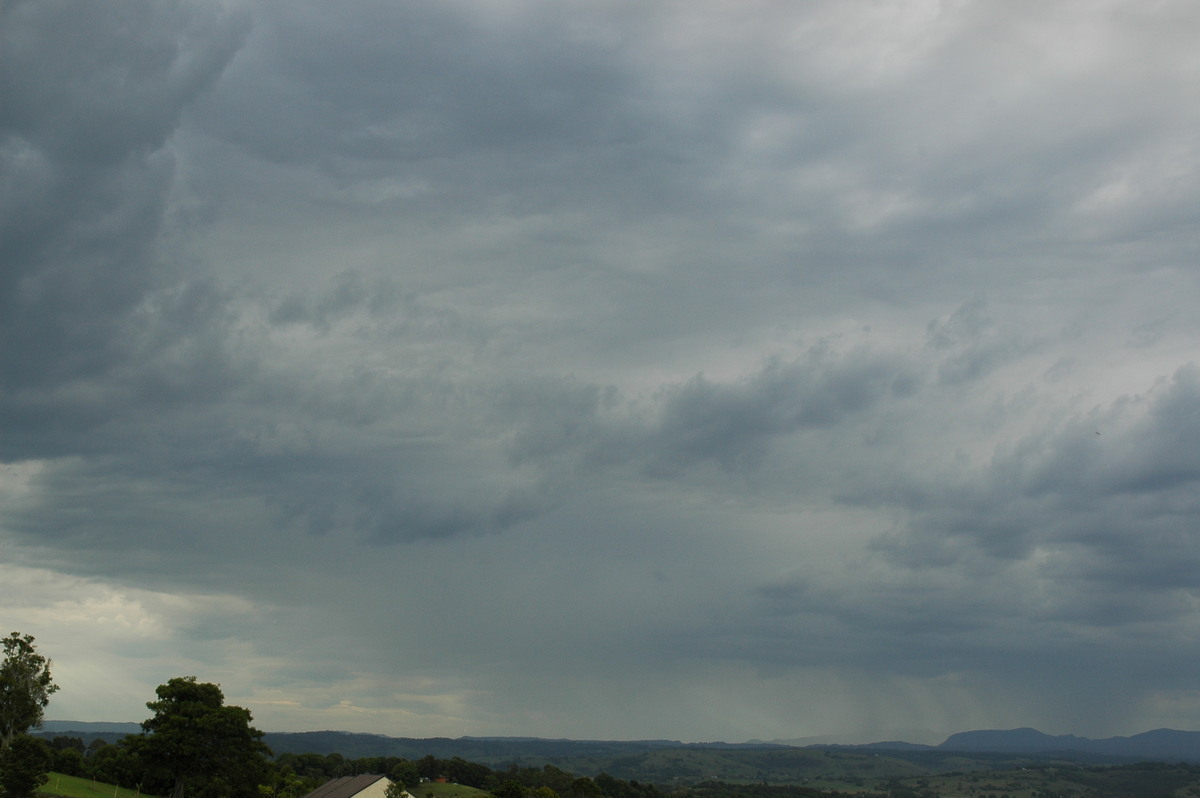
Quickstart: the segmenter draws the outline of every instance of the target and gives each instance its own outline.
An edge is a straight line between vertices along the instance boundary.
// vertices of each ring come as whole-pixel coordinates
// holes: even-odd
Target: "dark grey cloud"
[[[0,571],[12,590],[4,610],[39,638],[64,671],[63,714],[133,720],[156,683],[180,672],[215,677],[268,728],[340,727],[392,733],[765,739],[921,725],[945,733],[969,726],[1038,725],[1054,733],[1123,734],[1200,719],[1187,674],[1194,652],[1200,384],[1195,363],[1197,173],[1193,9],[1181,2],[1151,8],[792,4],[383,3],[360,0],[329,9],[314,3],[3,3],[0,12]]]
[[[142,3],[113,8],[98,4],[14,2],[3,5],[3,53],[0,57],[0,147],[4,189],[0,197],[0,340],[0,412],[5,417],[7,457],[65,453],[56,430],[72,437],[98,423],[106,410],[100,397],[110,386],[90,383],[165,345],[151,337],[165,326],[152,316],[156,308],[142,306],[164,283],[159,274],[165,260],[152,250],[163,227],[174,162],[165,145],[184,107],[214,83],[239,44],[243,25],[210,6]],[[161,328],[143,335],[142,325]]]
[[[732,380],[713,380],[700,373],[681,383],[664,386],[655,396],[632,403],[612,386],[587,385],[573,381],[520,389],[509,403],[517,421],[508,451],[515,463],[546,462],[555,471],[564,465],[564,459],[574,461],[574,468],[599,468],[634,464],[642,474],[654,479],[668,479],[694,467],[712,463],[729,472],[757,470],[773,440],[785,439],[807,428],[828,428],[849,415],[866,413],[889,398],[909,396],[922,379],[918,366],[905,359],[868,351],[837,353],[822,344],[807,351],[802,358],[788,363],[773,358],[750,375]]]
[[[1189,550],[1190,500],[1200,473],[1194,447],[1200,428],[1200,393],[1196,367],[1189,363],[1142,395],[1121,397],[1111,405],[1065,421],[1053,428],[1036,430],[996,456],[977,476],[967,477],[958,486],[929,484],[913,494],[912,509],[922,515],[913,525],[914,539],[925,538],[946,557],[955,557],[958,544],[966,553],[980,548],[995,556],[1029,557],[1034,547],[1082,545],[1096,555],[1117,544],[1105,557],[1128,568],[1150,556],[1174,563]],[[1176,588],[1175,581],[1148,574],[1138,587]],[[918,561],[939,561],[933,551],[923,550],[913,558]]]

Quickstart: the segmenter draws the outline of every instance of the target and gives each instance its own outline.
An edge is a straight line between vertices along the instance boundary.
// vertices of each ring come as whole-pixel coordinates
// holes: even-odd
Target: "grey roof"
[[[305,798],[350,798],[378,781],[388,777],[377,774],[362,774],[357,776],[336,778],[329,781],[306,795]]]

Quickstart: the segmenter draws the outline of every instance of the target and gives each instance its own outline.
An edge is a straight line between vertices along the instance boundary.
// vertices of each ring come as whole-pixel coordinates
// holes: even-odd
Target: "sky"
[[[60,687],[46,713],[52,720],[143,721],[156,686],[183,674],[214,682],[265,731],[336,729],[412,737],[481,735],[743,741],[833,736],[935,743],[957,730],[1024,727],[1095,737],[1200,727],[1200,55],[1200,5],[1190,2],[935,0],[605,0],[0,0],[0,620],[36,640]]]

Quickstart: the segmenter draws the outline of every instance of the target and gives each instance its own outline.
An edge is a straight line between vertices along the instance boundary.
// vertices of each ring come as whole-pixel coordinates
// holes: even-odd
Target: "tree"
[[[8,746],[0,752],[0,785],[3,789],[5,798],[29,798],[43,784],[47,781],[51,755],[49,748],[42,740],[27,734],[19,734],[11,739]]]
[[[145,766],[132,751],[131,739],[138,739],[131,735],[114,744],[106,744],[93,749],[86,760],[87,774],[97,780],[129,788],[140,787],[161,794],[171,787],[170,783],[164,781],[147,783],[144,772]]]
[[[402,760],[395,765],[389,772],[389,778],[394,782],[401,784],[404,789],[410,788],[415,788],[420,782],[420,775],[415,764],[407,760]]]
[[[135,752],[151,770],[156,771],[172,783],[172,798],[183,798],[186,790],[201,798],[254,798],[268,771],[266,757],[270,752],[261,739],[264,733],[250,726],[251,713],[242,707],[224,704],[224,697],[218,684],[197,682],[195,676],[173,678],[155,690],[159,700],[146,703],[155,714],[141,724],[144,731],[135,743]]]
[[[432,780],[442,775],[441,771],[443,763],[430,754],[427,754],[415,763],[420,777]]]
[[[51,661],[37,653],[32,636],[13,632],[3,640],[4,658],[0,666],[0,751],[7,749],[15,737],[41,725],[44,709],[48,703],[50,695],[59,689],[52,679],[50,669]]]
[[[276,766],[265,782],[258,786],[259,798],[299,798],[312,790],[301,777],[288,765],[279,766],[277,761]]]
[[[74,748],[64,748],[51,751],[50,770],[73,776],[83,776],[86,768],[85,761],[80,751]]]
[[[581,777],[573,780],[568,794],[574,798],[598,798],[603,794],[592,779],[585,777]]]
[[[526,798],[527,792],[526,788],[518,781],[514,779],[508,779],[501,784],[497,789],[493,790],[491,794],[496,798]]]

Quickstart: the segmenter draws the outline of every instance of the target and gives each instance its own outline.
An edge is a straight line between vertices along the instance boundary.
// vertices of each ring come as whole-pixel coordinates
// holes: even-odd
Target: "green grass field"
[[[107,784],[93,781],[87,778],[82,778],[51,772],[48,781],[38,790],[38,794],[50,796],[61,796],[61,798],[140,798],[147,798],[136,791]]]
[[[459,784],[424,782],[408,790],[414,798],[475,798],[489,794],[485,791]]]

